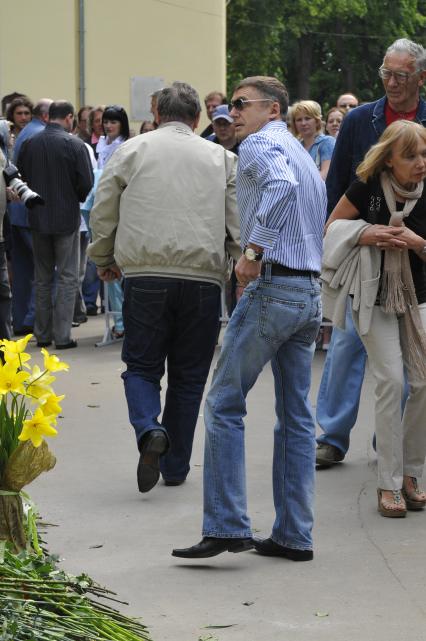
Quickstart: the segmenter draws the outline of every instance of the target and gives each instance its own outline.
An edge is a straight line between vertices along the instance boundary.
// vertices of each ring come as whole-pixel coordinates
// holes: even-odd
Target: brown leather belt
[[[299,270],[287,267],[280,264],[274,263],[269,263],[271,269],[271,276],[278,276],[311,277],[318,278],[320,274],[316,271],[304,270]],[[262,263],[261,274],[265,275],[266,271],[266,267],[268,263]]]

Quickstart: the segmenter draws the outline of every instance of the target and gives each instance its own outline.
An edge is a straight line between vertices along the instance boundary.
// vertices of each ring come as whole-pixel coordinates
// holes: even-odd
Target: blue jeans
[[[251,536],[250,520],[247,514],[243,417],[246,413],[246,397],[266,363],[271,360],[275,384],[276,410],[277,419],[274,435],[273,466],[273,489],[276,518],[272,530],[272,539],[279,544],[298,549],[312,549],[313,503],[315,467],[315,426],[308,398],[311,379],[311,368],[316,336],[322,319],[319,280],[313,277],[273,276],[270,280],[266,275],[249,284],[233,313],[226,331],[222,349],[204,411],[206,428],[204,471],[204,512],[203,535],[221,538]],[[261,423],[258,429],[266,429]]]
[[[123,300],[124,296],[123,291],[123,283],[122,279],[118,280],[115,280],[109,283],[107,288],[108,292],[109,299],[110,311],[115,312],[120,312],[120,314],[114,316],[114,327],[117,332],[123,332],[124,330],[122,311]]]
[[[203,393],[215,347],[219,324],[220,308],[220,286],[204,282],[171,278],[131,277],[125,279],[123,313],[125,335],[122,356],[128,370],[122,374],[128,406],[130,422],[134,428],[138,445],[145,434],[153,429],[161,429],[169,436],[170,448],[160,462],[161,473],[166,480],[183,481],[188,474],[194,434]],[[165,371],[166,358],[168,379],[164,409],[160,423],[158,419],[161,412],[160,383]]]
[[[323,443],[337,447],[345,455],[349,448],[351,430],[356,423],[359,407],[361,391],[364,377],[367,355],[364,347],[353,324],[350,301],[348,300],[345,323],[345,330],[334,327],[330,344],[326,358],[317,399],[316,416],[317,421],[324,433],[317,439],[318,443]]]
[[[88,258],[84,278],[82,285],[82,294],[86,308],[97,308],[97,301],[100,290],[100,284],[101,282],[97,274],[97,269],[95,263]]]

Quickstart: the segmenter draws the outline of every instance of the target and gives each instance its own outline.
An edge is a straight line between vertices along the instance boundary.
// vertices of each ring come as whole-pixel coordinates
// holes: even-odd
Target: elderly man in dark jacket
[[[35,206],[29,213],[29,225],[32,231],[35,269],[36,305],[34,330],[39,346],[49,346],[54,339],[57,350],[76,347],[77,343],[70,338],[75,299],[78,287],[80,203],[85,200],[93,185],[93,173],[88,153],[83,142],[70,134],[73,125],[74,107],[67,101],[56,101],[51,104],[49,111],[49,122],[41,133],[24,142],[18,160],[20,170],[30,187],[43,198],[44,204]],[[52,288],[56,269],[56,297]]]
[[[420,45],[406,39],[400,39],[389,45],[378,73],[382,79],[386,95],[378,100],[353,109],[345,116],[335,146],[327,180],[328,209],[330,213],[356,176],[355,171],[369,149],[392,122],[400,119],[416,121],[426,127],[426,101],[420,98],[420,90],[426,80],[426,50]],[[323,431],[318,440],[317,465],[330,466],[343,460],[349,447],[350,431],[356,423],[366,361],[366,351],[353,325],[351,313],[347,311],[345,331],[334,328],[324,368],[317,400],[317,421]]]

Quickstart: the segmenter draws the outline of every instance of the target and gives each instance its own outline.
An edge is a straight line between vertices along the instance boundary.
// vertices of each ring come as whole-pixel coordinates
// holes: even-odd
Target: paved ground
[[[55,469],[35,482],[30,490],[46,520],[59,526],[49,530],[50,551],[62,554],[65,568],[74,573],[87,572],[131,603],[124,611],[144,618],[154,641],[364,641],[426,641],[426,513],[410,513],[406,519],[384,519],[376,511],[374,454],[370,445],[372,430],[372,379],[366,375],[362,405],[347,462],[338,467],[318,472],[314,562],[299,564],[279,559],[268,559],[251,552],[235,555],[227,554],[202,562],[182,562],[170,556],[172,547],[183,547],[200,541],[203,421],[200,417],[192,462],[192,471],[185,486],[170,489],[160,484],[145,496],[137,492],[135,473],[138,458],[132,430],[129,426],[121,380],[120,344],[95,349],[103,329],[101,316],[76,330],[80,348],[62,353],[71,366],[71,373],[58,375],[55,392],[67,394],[58,440],[50,442],[59,460]],[[274,414],[271,370],[266,368],[248,399],[247,437],[249,502],[253,523],[260,536],[269,536],[273,513],[271,495],[271,455]],[[314,364],[313,402],[316,397],[324,356],[317,353]]]

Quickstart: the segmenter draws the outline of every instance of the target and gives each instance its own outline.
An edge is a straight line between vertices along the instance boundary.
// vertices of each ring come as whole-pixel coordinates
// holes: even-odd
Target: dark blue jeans
[[[148,277],[132,277],[125,280],[123,312],[125,335],[122,356],[128,370],[122,374],[124,382],[130,421],[135,430],[138,446],[144,434],[153,429],[162,429],[169,437],[170,447],[167,453],[161,460],[161,473],[166,480],[184,480],[188,474],[194,434],[204,389],[215,347],[219,324],[220,308],[220,286],[205,282],[181,279]],[[160,424],[158,419],[161,412],[160,383],[167,359],[167,388],[164,408]]]
[[[12,288],[13,292],[12,306],[13,324],[15,330],[20,331],[25,328],[33,327],[35,315],[34,280],[34,266],[33,247],[31,229],[15,225],[11,225],[12,247],[11,257],[13,278]]]

